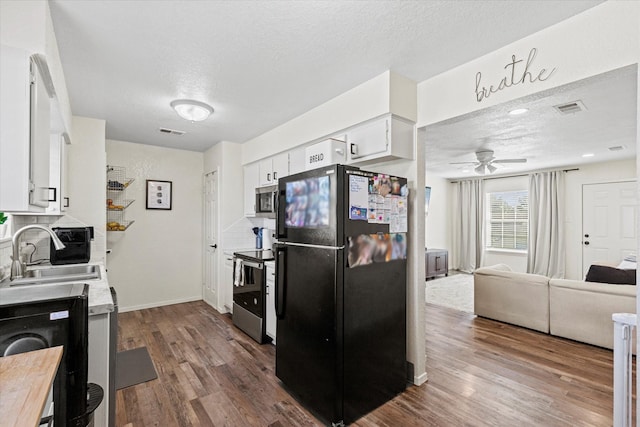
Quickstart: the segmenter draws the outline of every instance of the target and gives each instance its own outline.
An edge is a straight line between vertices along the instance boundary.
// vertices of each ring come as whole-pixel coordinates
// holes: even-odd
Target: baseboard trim
[[[419,386],[423,384],[428,380],[426,371],[425,373],[424,371],[423,373],[417,376],[414,376],[413,384],[417,386]]]
[[[119,306],[118,309],[119,313],[121,313],[151,308],[182,303],[198,301],[203,299],[202,296],[194,296],[192,297],[182,298],[174,300],[169,300],[133,306]]]

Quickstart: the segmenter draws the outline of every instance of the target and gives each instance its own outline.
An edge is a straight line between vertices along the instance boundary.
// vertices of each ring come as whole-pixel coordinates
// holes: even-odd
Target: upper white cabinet
[[[44,212],[49,205],[50,125],[50,98],[55,94],[44,58],[39,55],[30,55],[24,50],[3,45],[0,48],[0,121],[0,196],[0,211],[16,213]]]
[[[253,163],[248,165],[244,166],[244,208],[245,216],[255,216],[255,208],[256,196],[255,189],[260,186],[259,173],[259,163]]]
[[[401,158],[406,159],[414,159],[414,126],[412,122],[391,115],[387,115],[356,126],[347,131],[347,163],[354,164],[372,161],[382,161]]]
[[[292,175],[301,172],[305,171],[305,161],[306,163],[305,157],[306,147],[301,147],[303,148],[298,148],[293,150],[289,152],[289,174]]]
[[[259,180],[260,186],[264,186],[275,185],[280,177],[283,177],[289,175],[289,158],[288,153],[284,153],[262,160],[258,163],[259,167]]]
[[[65,137],[57,132],[50,135],[51,146],[50,159],[50,201],[49,206],[46,210],[47,214],[57,215],[61,215],[66,211],[69,204],[69,198],[67,192],[67,145]]]

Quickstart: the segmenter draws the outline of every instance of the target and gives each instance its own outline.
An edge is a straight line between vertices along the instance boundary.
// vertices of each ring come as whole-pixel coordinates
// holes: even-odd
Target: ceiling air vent
[[[554,106],[557,111],[562,114],[571,114],[579,112],[586,110],[586,108],[582,102],[578,100],[579,101],[575,101],[567,103]]]
[[[187,132],[183,131],[165,128],[159,128],[160,132],[163,133],[175,135],[180,136],[184,135]]]
[[[625,149],[625,146],[620,145],[618,146],[613,146],[607,148],[611,151],[621,151]]]

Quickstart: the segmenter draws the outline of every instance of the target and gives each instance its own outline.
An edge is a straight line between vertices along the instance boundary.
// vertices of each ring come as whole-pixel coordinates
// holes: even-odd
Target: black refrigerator
[[[276,306],[277,324],[276,375],[292,395],[323,421],[335,425],[349,424],[405,390],[407,379],[406,344],[406,273],[408,188],[406,179],[340,165],[333,165],[281,178],[278,185],[276,264]]]

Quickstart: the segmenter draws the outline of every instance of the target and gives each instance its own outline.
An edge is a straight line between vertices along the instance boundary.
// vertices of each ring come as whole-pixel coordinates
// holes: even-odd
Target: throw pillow
[[[591,265],[584,281],[590,282],[594,282],[614,284],[627,284],[636,285],[636,270],[619,269],[614,267],[598,265]]]

